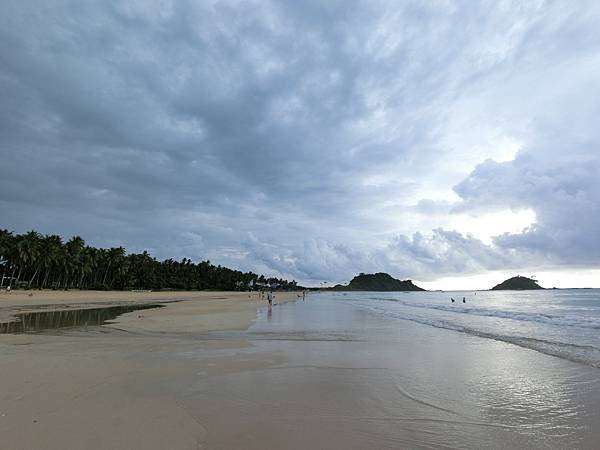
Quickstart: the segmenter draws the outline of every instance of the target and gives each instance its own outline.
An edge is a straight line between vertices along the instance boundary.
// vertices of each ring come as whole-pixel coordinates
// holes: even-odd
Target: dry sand
[[[41,308],[59,309],[131,302],[149,303],[166,302],[164,308],[132,312],[122,316],[113,324],[82,331],[57,332],[0,336],[0,441],[5,449],[190,449],[203,448],[207,432],[202,424],[181,402],[184,387],[203,370],[214,374],[245,369],[264,364],[263,355],[253,360],[236,361],[228,357],[220,366],[218,358],[202,363],[180,356],[188,352],[234,351],[250,346],[243,339],[212,339],[207,332],[221,330],[243,330],[253,323],[259,308],[265,308],[266,302],[255,294],[223,292],[163,292],[16,291],[0,293],[0,321],[12,314]],[[295,293],[277,293],[275,302],[280,303],[298,298]]]

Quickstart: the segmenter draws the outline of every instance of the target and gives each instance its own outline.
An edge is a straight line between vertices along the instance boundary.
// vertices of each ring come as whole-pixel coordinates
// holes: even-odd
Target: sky
[[[544,287],[600,286],[600,4],[596,1],[289,1],[61,1],[9,0],[0,2],[0,226],[19,233],[29,230],[81,237],[94,246],[123,246],[130,252],[147,250],[159,259],[184,257],[296,280],[311,286],[346,282],[359,272],[386,272],[431,289],[488,288],[512,275],[536,275]]]

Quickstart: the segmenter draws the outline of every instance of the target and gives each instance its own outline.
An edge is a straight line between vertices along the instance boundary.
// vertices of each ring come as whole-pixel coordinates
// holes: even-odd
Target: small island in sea
[[[348,291],[422,291],[426,290],[416,285],[410,280],[398,280],[386,273],[365,274],[361,273],[353,278],[347,286],[341,285],[339,284],[332,288],[333,290]]]
[[[533,279],[521,276],[516,276],[506,280],[499,284],[493,287],[491,290],[535,290],[544,289]]]

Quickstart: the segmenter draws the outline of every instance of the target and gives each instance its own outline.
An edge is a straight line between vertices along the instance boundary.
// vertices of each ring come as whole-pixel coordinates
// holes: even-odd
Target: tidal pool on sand
[[[84,326],[101,325],[117,317],[122,314],[139,310],[161,308],[163,305],[153,304],[139,304],[135,305],[122,305],[94,308],[87,308],[67,309],[36,311],[15,314],[16,320],[8,322],[0,323],[0,333],[15,333],[32,332],[53,329]]]

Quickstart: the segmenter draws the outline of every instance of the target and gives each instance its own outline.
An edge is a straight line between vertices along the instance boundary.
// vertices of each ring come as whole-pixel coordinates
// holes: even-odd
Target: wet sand
[[[130,302],[149,303],[166,302],[163,308],[127,313],[109,325],[80,329],[58,330],[29,334],[0,334],[0,437],[3,447],[19,449],[166,449],[205,448],[206,429],[182,403],[181,393],[203,367],[181,354],[189,351],[207,353],[224,349],[242,349],[249,345],[243,338],[222,339],[207,336],[208,331],[229,330],[245,330],[255,320],[257,308],[265,308],[266,301],[258,298],[257,294],[222,292],[96,292],[74,291],[65,292],[41,291],[0,293],[1,321],[18,312],[115,305]],[[274,308],[297,298],[295,293],[277,293]],[[239,367],[244,368],[249,364],[241,362]],[[260,358],[252,364],[260,366]],[[231,370],[224,364],[223,371]]]
[[[196,449],[271,449],[524,448],[593,448],[599,436],[593,425],[598,423],[598,370],[504,343],[473,337],[403,321],[401,325],[321,295],[310,295],[307,300],[277,304],[270,313],[263,304],[236,293],[191,293],[185,301],[167,304],[164,308],[129,313],[102,327],[31,334],[0,335],[0,437],[7,448]],[[139,301],[157,301],[149,293],[140,295]],[[115,293],[112,302],[126,300]]]
[[[244,336],[252,344],[248,349],[221,350],[218,357],[192,352],[186,356],[222,369],[228,361],[254,361],[261,355],[262,366],[245,370],[209,371],[190,384],[184,403],[210,432],[206,437],[206,448],[223,449],[240,448],[251,449],[272,448],[300,449],[311,448],[344,449],[438,449],[492,448],[563,449],[567,448],[596,449],[600,438],[597,426],[600,421],[600,378],[598,369],[554,357],[506,343],[372,314],[340,299],[334,302],[326,294],[301,302],[291,303],[273,311],[272,317],[262,314]]]

